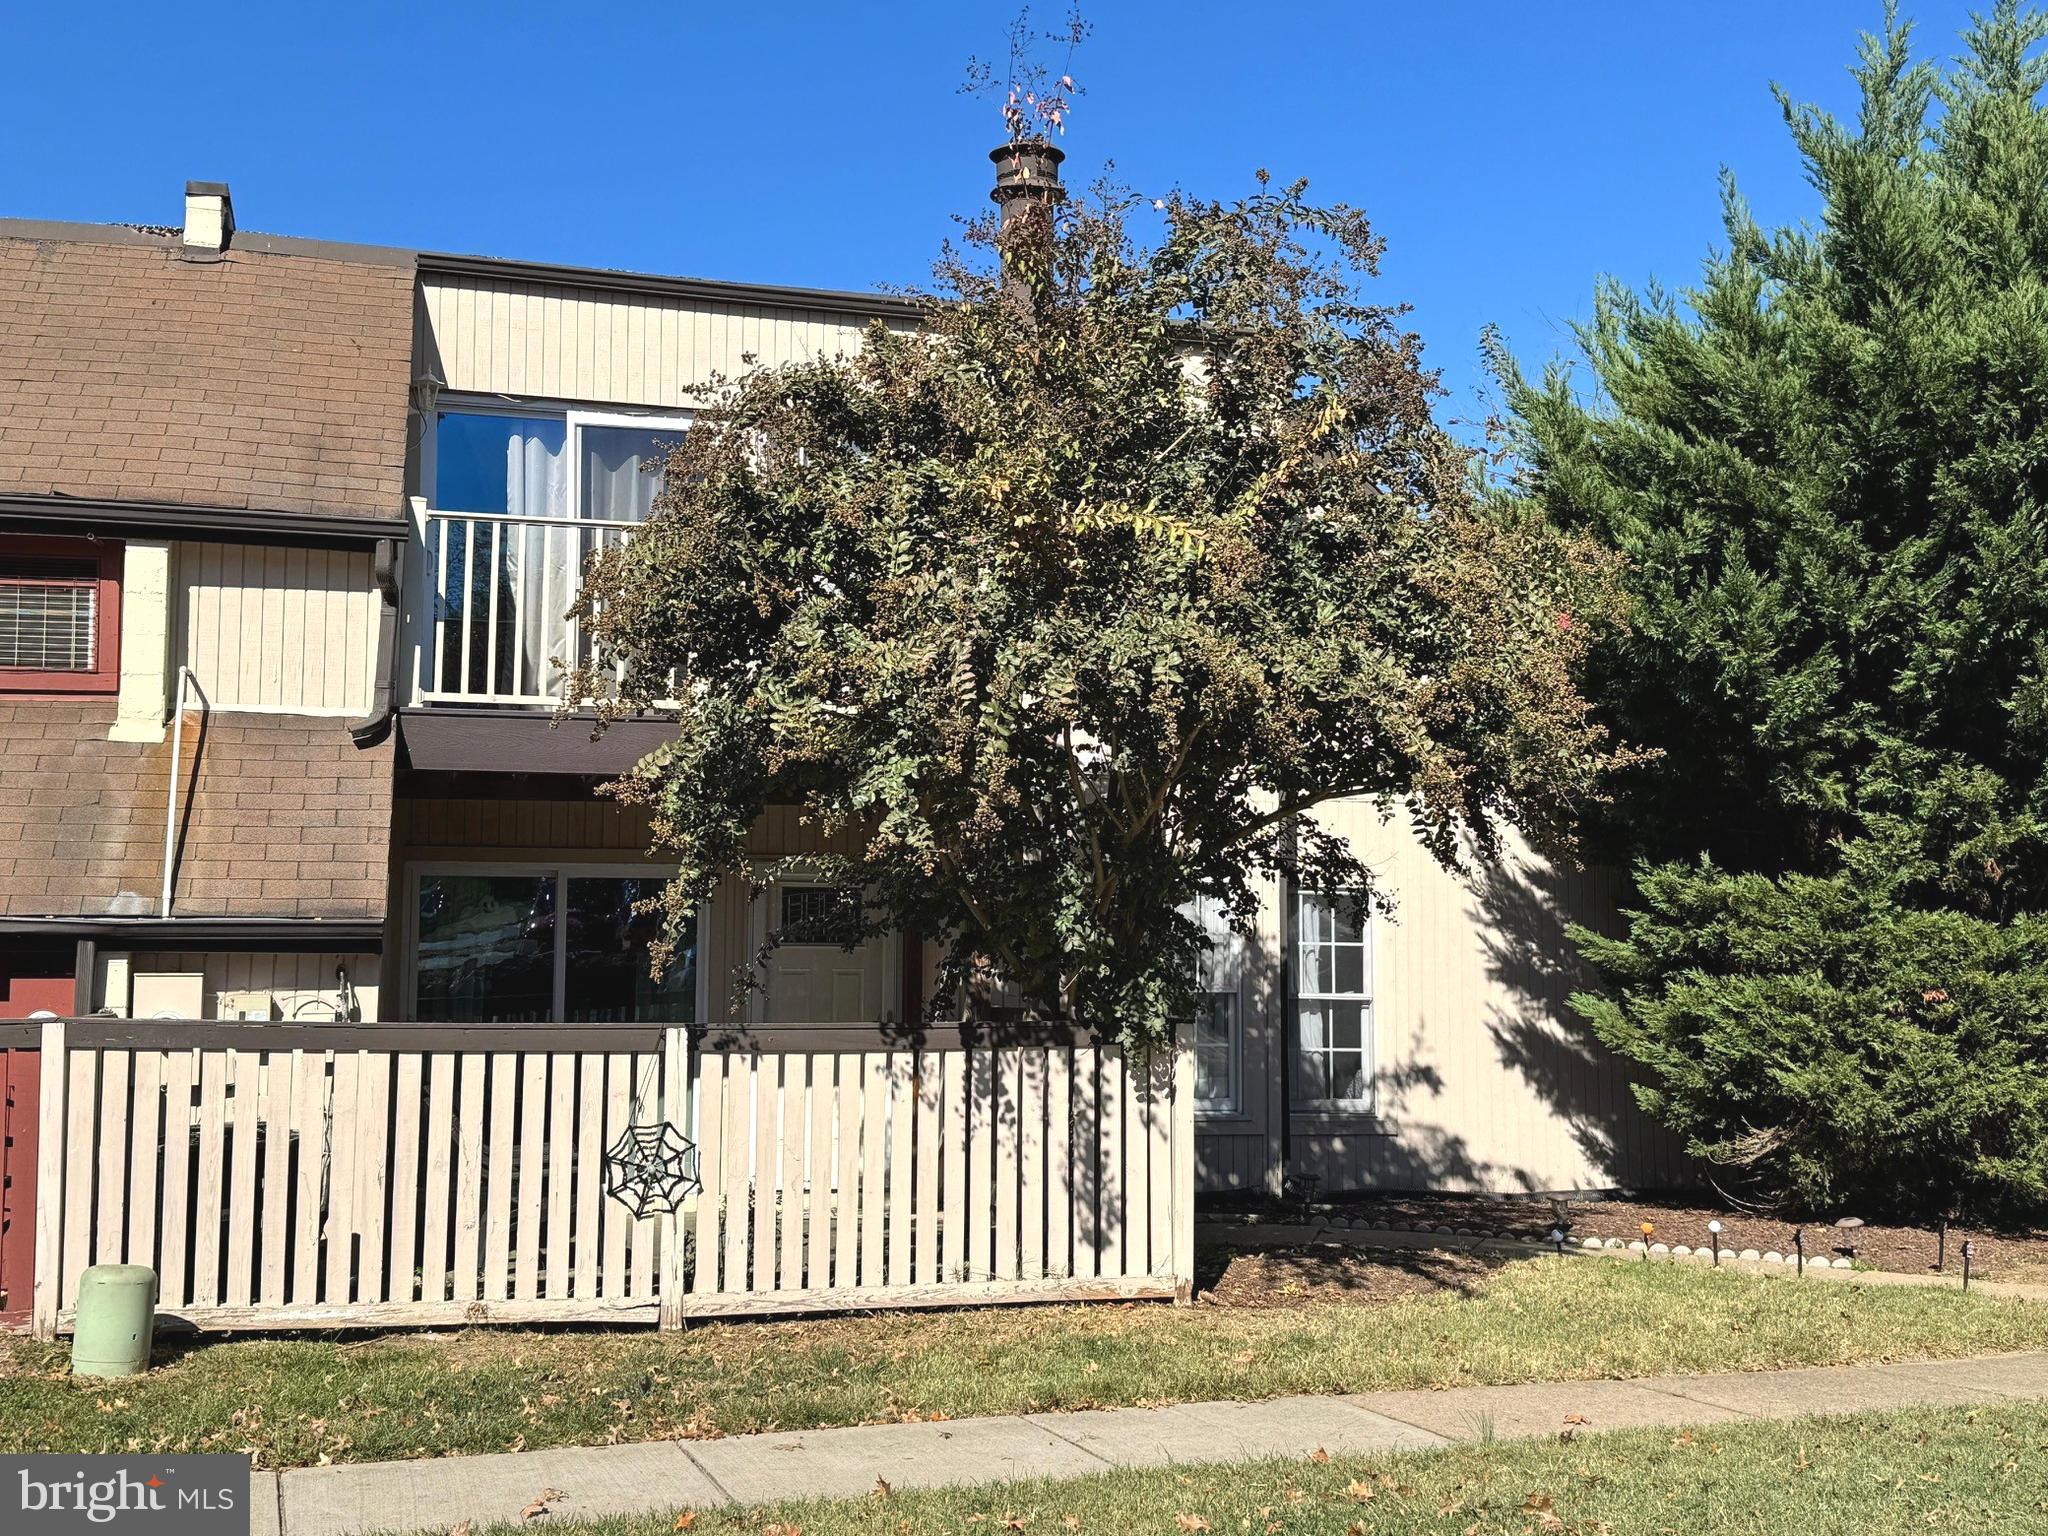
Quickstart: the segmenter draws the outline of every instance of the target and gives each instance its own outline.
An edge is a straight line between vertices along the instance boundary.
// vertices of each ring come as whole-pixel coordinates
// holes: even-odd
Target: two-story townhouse
[[[665,721],[627,721],[594,738],[585,716],[562,717],[562,659],[580,657],[583,639],[564,616],[588,554],[630,534],[657,492],[660,446],[685,431],[717,380],[756,366],[856,351],[870,322],[914,324],[913,306],[878,296],[674,279],[483,258],[421,255],[415,348],[420,445],[410,494],[413,527],[399,673],[401,762],[394,804],[393,983],[410,1019],[437,1023],[499,1018],[590,1020],[725,1017],[729,976],[811,889],[791,880],[750,900],[746,880],[731,879],[700,915],[698,955],[655,985],[647,976],[644,929],[629,909],[662,874],[643,819],[595,792],[666,736]],[[924,1001],[920,948],[891,941],[856,952],[783,946],[743,1012],[749,1021],[868,1025],[914,1017]],[[793,814],[768,816],[756,835],[762,861],[821,849]]]
[[[46,1011],[192,1017],[261,1012],[378,1015],[395,745],[385,719],[403,539],[414,268],[411,254],[237,233],[226,187],[191,183],[182,229],[0,221],[0,1018]]]
[[[746,285],[235,235],[222,193],[196,188],[183,232],[0,226],[1,488],[19,595],[1,593],[0,678],[18,669],[0,760],[0,908],[11,984],[0,1006],[214,1018],[251,1013],[441,1024],[727,1021],[729,978],[817,895],[798,874],[758,893],[730,879],[699,915],[697,954],[655,983],[631,904],[665,874],[644,818],[596,793],[671,728],[656,718],[593,733],[562,707],[559,659],[580,653],[568,612],[585,558],[647,515],[660,443],[686,430],[717,375],[856,349],[868,324],[915,325],[914,306],[876,295]],[[1520,848],[1473,879],[1456,878],[1369,806],[1340,804],[1322,813],[1362,847],[1399,903],[1398,917],[1352,929],[1325,894],[1268,884],[1257,934],[1219,937],[1196,1030],[1202,1187],[1278,1191],[1290,1173],[1340,1188],[1564,1189],[1659,1183],[1677,1172],[1667,1144],[1636,1114],[1624,1074],[1571,1020],[1568,921],[1611,922],[1619,883],[1608,874],[1557,869]],[[741,1040],[806,1025],[849,1043],[894,1037],[925,1008],[931,984],[926,946],[904,937],[859,950],[783,945],[740,1005]],[[763,863],[822,849],[787,808],[763,817],[754,848]]]
[[[812,896],[798,875],[751,898],[745,880],[729,880],[700,915],[697,963],[652,990],[626,906],[661,870],[643,818],[594,795],[595,787],[665,737],[664,721],[635,722],[600,736],[550,717],[562,699],[550,658],[577,655],[579,639],[562,615],[584,553],[629,533],[656,490],[644,466],[663,440],[685,430],[715,375],[856,349],[866,324],[915,325],[916,308],[872,295],[753,287],[481,258],[421,255],[416,359],[422,412],[400,683],[402,752],[394,812],[393,985],[411,1019],[678,1017],[725,1021],[730,977]],[[1519,847],[1471,880],[1446,873],[1408,833],[1363,804],[1335,804],[1322,814],[1361,846],[1400,902],[1399,916],[1353,932],[1327,897],[1268,882],[1258,934],[1244,940],[1218,927],[1198,1033],[1200,1179],[1205,1190],[1280,1190],[1288,1173],[1310,1175],[1324,1188],[1570,1189],[1667,1181],[1678,1171],[1668,1143],[1637,1113],[1624,1074],[1572,1018],[1566,998],[1577,982],[1565,922],[1612,923],[1620,881],[1609,872],[1557,868]],[[930,954],[910,936],[848,952],[803,946],[778,947],[740,1012],[761,1037],[776,1025],[837,1025],[849,1040],[919,1016],[930,996]],[[762,861],[817,849],[816,832],[783,810],[763,818],[754,847]]]

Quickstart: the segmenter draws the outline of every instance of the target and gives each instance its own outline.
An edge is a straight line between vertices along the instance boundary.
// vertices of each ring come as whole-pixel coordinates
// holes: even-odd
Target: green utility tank
[[[156,1274],[149,1267],[133,1265],[91,1265],[80,1278],[72,1352],[72,1374],[83,1377],[123,1377],[145,1373],[149,1366],[153,1335]]]

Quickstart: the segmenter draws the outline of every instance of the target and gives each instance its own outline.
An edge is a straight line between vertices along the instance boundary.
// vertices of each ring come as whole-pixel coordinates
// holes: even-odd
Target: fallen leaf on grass
[[[1320,1465],[1329,1463],[1330,1457],[1326,1449],[1319,1447],[1310,1453],[1308,1459],[1313,1463]]]
[[[447,1536],[470,1536],[471,1526],[470,1521],[462,1521],[451,1527]]]
[[[1178,1513],[1175,1517],[1176,1527],[1183,1532],[1206,1532],[1212,1529],[1210,1523],[1204,1516],[1188,1513]]]
[[[693,1528],[697,1519],[697,1513],[693,1510],[685,1510],[678,1513],[671,1530],[678,1532],[686,1532]]]
[[[886,1479],[878,1476],[871,1491],[872,1495],[877,1498],[886,1499],[892,1495],[893,1489]]]
[[[1347,1484],[1346,1493],[1355,1502],[1367,1502],[1376,1497],[1376,1489],[1371,1483],[1354,1479]]]

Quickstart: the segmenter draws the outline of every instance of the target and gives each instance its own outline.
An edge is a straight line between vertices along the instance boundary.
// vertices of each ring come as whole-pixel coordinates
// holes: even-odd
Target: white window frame
[[[582,513],[582,456],[578,448],[581,427],[673,428],[679,436],[693,427],[697,413],[687,409],[635,410],[623,407],[591,408],[570,403],[530,399],[513,400],[445,394],[436,400],[429,415],[452,414],[562,421],[566,427],[564,453],[568,456],[566,521],[609,526],[608,520],[585,518]],[[438,473],[436,420],[430,420],[422,436],[420,463],[420,493],[430,511],[444,512],[435,495]],[[477,513],[478,519],[497,515]]]
[[[468,513],[440,506],[437,494],[438,460],[438,417],[443,414],[498,417],[535,420],[566,420],[570,407],[532,401],[453,397],[444,394],[433,403],[421,435],[419,493],[426,510],[480,518],[496,517],[502,514]],[[569,451],[565,426],[565,454]]]
[[[1369,905],[1361,907],[1362,990],[1357,992],[1311,991],[1304,987],[1309,974],[1304,952],[1322,943],[1309,944],[1303,933],[1303,904],[1311,899],[1330,903],[1360,894],[1354,890],[1326,891],[1295,886],[1290,904],[1289,937],[1294,950],[1290,1007],[1287,1069],[1291,1085],[1299,1082],[1299,1066],[1305,1051],[1301,1035],[1301,1014],[1304,1003],[1356,1003],[1361,1006],[1360,1053],[1367,1090],[1362,1098],[1292,1098],[1292,1110],[1299,1113],[1370,1117],[1377,1113],[1377,1027],[1375,1001],[1376,963],[1375,923]],[[1317,1053],[1326,1058],[1342,1047],[1320,1046]]]
[[[1229,927],[1219,908],[1206,911],[1207,899],[1199,898],[1184,910],[1219,944],[1198,960],[1197,995],[1205,1005],[1210,998],[1227,997],[1230,1001],[1226,1078],[1227,1092],[1223,1097],[1209,1100],[1195,1098],[1196,1117],[1215,1120],[1241,1118],[1245,1115],[1243,1081],[1245,964],[1247,945],[1244,936]],[[1233,985],[1210,987],[1203,983],[1228,979]],[[1212,967],[1228,967],[1225,978],[1215,975]],[[1213,927],[1209,919],[1218,919]]]
[[[551,877],[557,882],[551,1004],[552,1021],[572,1027],[565,1018],[567,967],[566,881],[572,878],[627,878],[667,880],[676,873],[675,866],[543,860],[504,861],[440,860],[407,864],[405,882],[406,900],[403,927],[406,1017],[417,1019],[419,919],[420,884],[422,876],[467,875],[482,877]],[[707,956],[713,904],[707,900],[696,913],[698,962],[693,1009],[699,1024],[707,1018],[710,1004]]]
[[[614,520],[589,518],[583,511],[583,454],[580,450],[580,431],[587,427],[625,427],[660,430],[671,426],[680,437],[694,424],[695,412],[640,412],[567,408],[564,413],[566,421],[565,451],[570,460],[567,480],[570,518],[579,523],[600,527],[617,526]]]
[[[408,562],[411,595],[405,620],[405,650],[411,700],[418,701],[440,693],[439,678],[431,678],[436,581],[431,561],[423,556],[429,545],[429,516],[479,523],[505,522],[574,530],[615,529],[637,525],[583,516],[583,456],[580,450],[580,432],[585,426],[672,429],[677,436],[691,429],[698,413],[688,409],[593,408],[566,401],[443,393],[428,410],[420,441],[418,498],[414,504],[413,539],[422,557]],[[438,504],[438,417],[444,414],[563,422],[567,464],[564,478],[566,506],[560,516],[514,518],[500,513],[473,513]],[[579,645],[579,626],[571,623],[563,636],[573,654]]]

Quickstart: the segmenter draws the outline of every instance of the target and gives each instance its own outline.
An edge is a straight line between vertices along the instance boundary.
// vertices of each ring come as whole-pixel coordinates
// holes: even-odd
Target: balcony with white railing
[[[591,558],[625,545],[651,510],[667,449],[687,428],[687,419],[494,404],[439,409],[423,453],[422,482],[430,494],[413,502],[414,537],[407,594],[408,704],[553,708],[567,701],[570,674],[597,661],[587,628],[571,618]]]
[[[637,524],[596,522],[567,517],[447,512],[423,508],[418,513],[413,613],[414,703],[553,707],[564,702],[570,670],[595,662],[593,642],[584,626],[568,616],[579,595],[587,563],[598,553],[620,548],[637,532]]]

